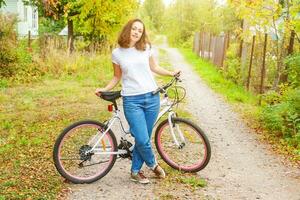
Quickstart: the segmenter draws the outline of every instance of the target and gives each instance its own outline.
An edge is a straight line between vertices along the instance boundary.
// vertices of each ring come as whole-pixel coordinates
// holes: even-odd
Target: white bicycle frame
[[[89,141],[89,145],[93,144],[93,141],[96,140],[96,142],[90,150],[85,153],[89,153],[92,152],[95,154],[125,154],[128,152],[125,150],[118,149],[118,151],[111,151],[111,148],[105,148],[106,151],[103,151],[103,148],[96,148],[100,142],[111,128],[112,128],[113,125],[118,119],[120,127],[122,130],[121,140],[125,139],[126,135],[130,133],[129,129],[125,131],[123,126],[122,121],[119,116],[120,114],[120,110],[118,109],[113,111],[115,112],[114,113],[112,118],[107,122],[106,129],[103,133],[100,129],[97,134]],[[160,104],[160,108],[162,109],[159,113],[157,118],[154,124],[155,125],[162,116],[167,112],[169,112],[168,116],[168,120],[169,124],[172,124],[172,117],[175,117],[176,115],[172,108],[173,103],[169,101],[169,100],[168,96],[164,94],[164,98],[161,100]],[[170,126],[170,134],[171,134],[175,144],[179,147],[181,146],[178,141],[175,134],[173,126]],[[176,125],[176,130],[180,138],[182,143],[186,142],[185,141],[184,137],[178,125]],[[131,151],[134,147],[134,144],[133,144],[130,149]],[[96,139],[98,135],[101,135],[100,138]]]

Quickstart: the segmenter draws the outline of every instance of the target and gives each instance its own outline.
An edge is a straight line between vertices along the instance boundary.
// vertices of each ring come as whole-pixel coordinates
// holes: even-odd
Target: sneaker
[[[162,169],[163,168],[158,165],[157,164],[153,170],[152,170],[155,174],[157,177],[162,179],[166,177],[165,171]]]
[[[147,179],[147,177],[142,173],[144,172],[139,171],[141,172],[136,173],[138,174],[131,173],[131,180],[134,182],[138,182],[142,184],[146,184],[150,183],[149,179]]]

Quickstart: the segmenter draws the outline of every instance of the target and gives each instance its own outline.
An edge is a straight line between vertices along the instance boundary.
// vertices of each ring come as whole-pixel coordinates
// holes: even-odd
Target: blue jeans
[[[140,95],[128,96],[123,96],[123,103],[124,113],[130,127],[130,131],[132,135],[135,139],[135,146],[133,152],[131,171],[134,173],[138,173],[142,167],[143,163],[145,162],[147,166],[151,168],[155,166],[156,164],[155,156],[154,155],[151,144],[151,136],[153,127],[158,115],[160,106],[160,101],[159,94],[153,95],[152,92]]]

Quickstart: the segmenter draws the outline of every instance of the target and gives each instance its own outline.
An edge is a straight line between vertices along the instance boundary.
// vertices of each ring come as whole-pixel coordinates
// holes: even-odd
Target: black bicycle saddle
[[[111,91],[109,92],[101,92],[101,98],[107,101],[111,101],[112,102],[116,100],[121,97],[121,91]]]

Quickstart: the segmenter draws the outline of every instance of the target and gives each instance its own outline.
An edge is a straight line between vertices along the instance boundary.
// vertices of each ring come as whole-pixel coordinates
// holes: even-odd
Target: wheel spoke
[[[175,123],[175,132],[174,130],[175,137],[171,134],[174,126],[169,124],[168,120],[163,121],[158,127],[156,131],[155,141],[157,149],[162,158],[171,166],[176,169],[180,169],[184,171],[198,171],[204,168],[208,162],[210,158],[210,148],[209,143],[206,137],[199,127],[187,120],[182,119],[178,118],[174,118],[173,122]],[[174,141],[174,137],[175,138],[179,141],[180,146],[177,146]]]
[[[85,121],[76,123],[65,129],[57,141],[55,146],[54,157],[55,165],[62,176],[74,183],[87,183],[92,182],[102,177],[107,174],[114,164],[117,156],[108,152],[117,152],[117,146],[115,137],[109,130],[104,136],[102,132],[104,125],[103,125],[98,122],[90,121]],[[99,141],[101,135],[102,139]],[[96,148],[93,147],[97,144]]]

